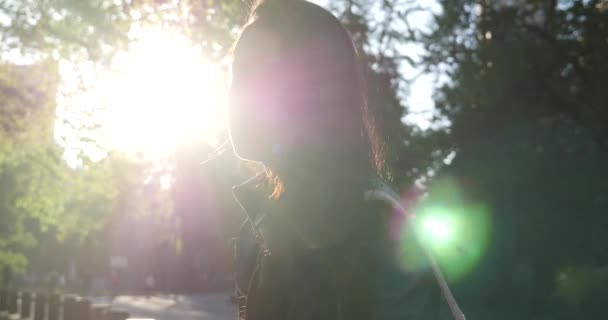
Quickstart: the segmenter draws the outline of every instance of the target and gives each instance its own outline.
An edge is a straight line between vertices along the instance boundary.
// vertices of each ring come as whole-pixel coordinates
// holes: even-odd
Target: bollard
[[[0,292],[0,312],[3,312],[8,311],[8,291],[4,289],[1,289]]]
[[[63,320],[78,320],[77,317],[77,312],[76,310],[78,306],[77,303],[79,302],[73,297],[65,297],[63,300]]]
[[[94,305],[96,306],[92,306],[90,313],[90,320],[107,320],[107,313],[109,309],[109,305]]]
[[[39,292],[40,293],[36,293],[35,297],[34,310],[34,320],[46,320],[47,308],[47,295]]]
[[[90,320],[91,316],[91,302],[85,299],[82,299],[77,302],[77,306],[75,316],[76,316],[76,320]]]
[[[58,293],[54,293],[49,296],[48,303],[47,316],[47,320],[60,320],[61,304],[61,297]]]
[[[128,312],[124,311],[116,311],[112,310],[111,312],[110,310],[106,320],[125,320],[129,318],[130,316],[130,314]]]
[[[30,292],[22,292],[21,295],[21,319],[28,319],[30,318],[32,314],[31,309],[32,311],[32,293]]]
[[[19,312],[18,304],[19,298],[19,292],[17,291],[12,290],[9,292],[8,299],[9,297],[8,304],[8,310],[9,314],[18,314]]]

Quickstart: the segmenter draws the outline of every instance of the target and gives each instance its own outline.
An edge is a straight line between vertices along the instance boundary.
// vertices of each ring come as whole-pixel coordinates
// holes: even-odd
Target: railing
[[[125,320],[130,318],[130,313],[123,311],[113,310],[107,305],[93,305],[89,300],[76,296],[71,295],[49,294],[39,292],[35,293],[10,290],[0,290],[0,320]]]

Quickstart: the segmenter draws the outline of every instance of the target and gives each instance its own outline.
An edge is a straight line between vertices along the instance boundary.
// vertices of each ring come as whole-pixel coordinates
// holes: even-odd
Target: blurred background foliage
[[[608,297],[608,214],[608,165],[608,58],[608,0],[442,0],[434,1],[382,0],[329,0],[325,3],[353,33],[365,65],[370,102],[381,124],[393,184],[406,195],[421,189],[434,201],[483,204],[491,220],[488,243],[477,266],[453,284],[470,319],[604,319],[608,314],[601,305]],[[0,7],[0,266],[9,266],[18,273],[28,270],[65,270],[68,261],[78,261],[82,268],[102,274],[113,246],[108,239],[116,236],[127,212],[148,222],[159,247],[171,249],[183,271],[201,254],[198,235],[211,233],[204,225],[222,225],[214,238],[223,251],[242,219],[231,201],[230,186],[247,176],[250,170],[228,155],[200,166],[214,149],[204,143],[181,150],[161,164],[107,150],[101,159],[91,159],[83,152],[76,167],[67,164],[54,134],[60,61],[107,65],[115,53],[128,47],[133,28],[159,24],[182,32],[210,59],[225,64],[239,27],[246,21],[249,4],[239,0],[3,0]],[[432,75],[434,90],[431,126],[425,129],[403,120],[417,109],[408,103],[411,85],[418,75]],[[71,119],[87,123],[86,130],[97,130],[96,117],[84,108]],[[170,192],[159,183],[144,182],[170,179]],[[445,192],[444,183],[449,180],[454,192]],[[425,13],[429,21],[415,23]],[[94,140],[83,134],[83,141]]]

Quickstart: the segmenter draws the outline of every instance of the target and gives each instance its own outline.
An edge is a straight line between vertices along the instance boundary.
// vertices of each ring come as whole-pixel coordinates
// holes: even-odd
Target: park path
[[[160,320],[235,320],[237,311],[235,305],[230,303],[228,298],[228,294],[206,294],[202,295],[156,295],[148,297],[144,296],[120,296],[115,298],[112,303],[112,309],[128,311],[132,318],[144,318]],[[94,304],[109,304],[109,299],[101,297],[92,299]]]

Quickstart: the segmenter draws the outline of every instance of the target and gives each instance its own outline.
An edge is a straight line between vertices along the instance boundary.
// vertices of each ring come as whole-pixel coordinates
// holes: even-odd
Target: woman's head
[[[380,148],[371,148],[370,137],[374,137],[372,120],[367,112],[364,86],[355,48],[348,33],[332,14],[318,6],[302,0],[267,0],[258,5],[252,13],[251,21],[244,29],[234,49],[232,87],[230,97],[230,124],[231,136],[235,151],[241,158],[262,162],[280,172],[290,166],[307,165],[307,161],[322,163],[358,171],[371,169],[370,155],[377,163]]]

